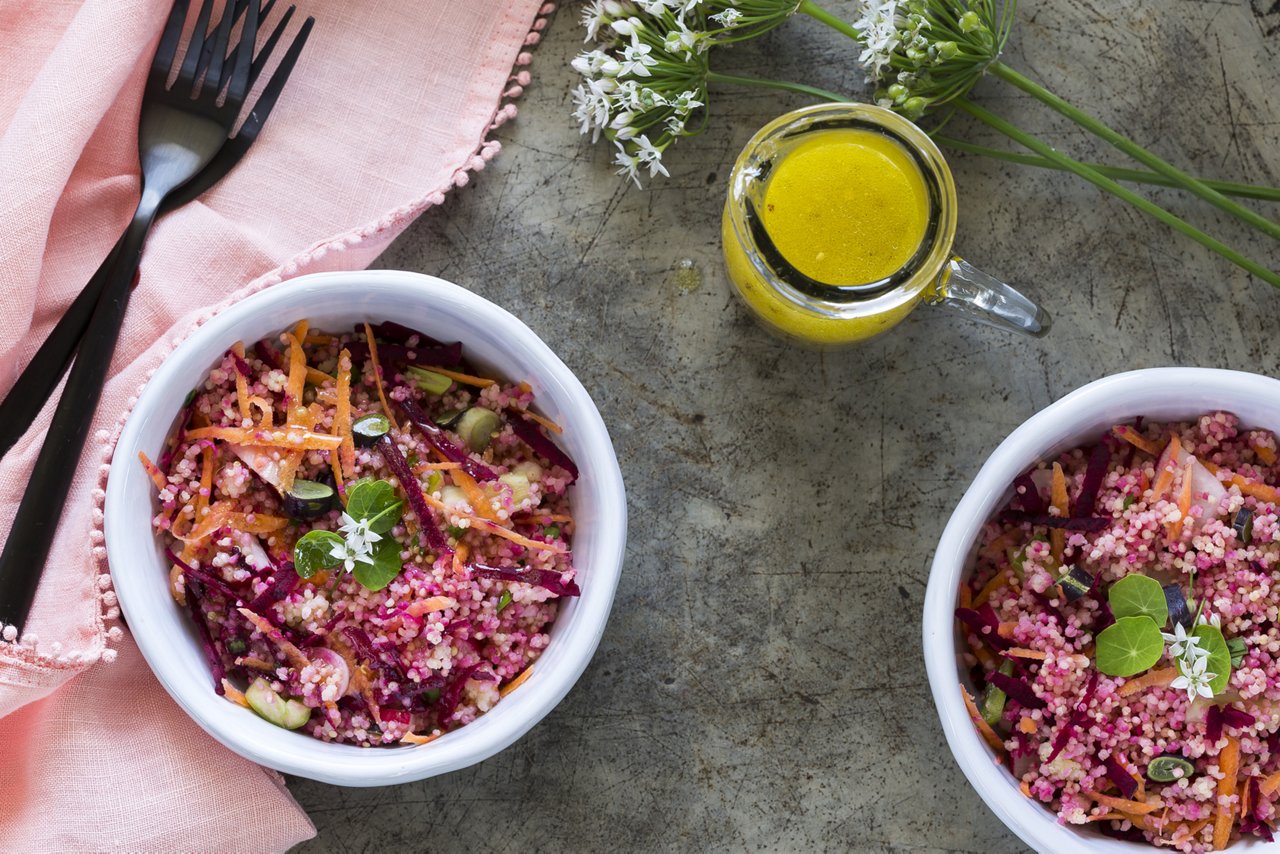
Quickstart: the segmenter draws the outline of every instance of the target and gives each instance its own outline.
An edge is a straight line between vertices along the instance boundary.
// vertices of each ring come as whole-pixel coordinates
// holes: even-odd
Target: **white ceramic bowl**
[[[963,497],[946,526],[932,563],[923,616],[923,645],[930,686],[947,740],[962,771],[992,811],[1020,838],[1038,851],[1065,854],[1088,851],[1133,854],[1157,850],[1149,846],[1107,838],[1092,830],[1061,826],[1046,807],[1023,796],[1014,777],[994,760],[993,753],[980,738],[968,716],[958,686],[963,676],[954,616],[959,588],[981,527],[1012,495],[1011,482],[1035,462],[1096,439],[1114,424],[1142,415],[1149,421],[1188,420],[1219,409],[1235,413],[1245,425],[1280,430],[1280,381],[1254,374],[1198,368],[1159,368],[1124,373],[1094,381],[1052,404],[1015,429],[990,456]],[[1231,851],[1280,852],[1280,844],[1250,840],[1233,846]]]
[[[501,308],[457,286],[432,277],[394,270],[307,275],[262,291],[226,309],[191,334],[153,375],[122,432],[107,489],[104,532],[115,586],[130,629],[148,663],[174,700],[215,739],[244,757],[280,771],[339,785],[370,786],[408,782],[462,768],[491,756],[523,735],[564,697],[587,666],[604,630],[619,576],[625,546],[626,508],[621,473],[605,426],[587,391],[557,356],[523,323]],[[154,488],[136,459],[139,450],[156,459],[184,398],[235,341],[254,342],[303,318],[317,329],[347,329],[359,321],[394,320],[445,340],[462,340],[472,361],[513,381],[529,381],[542,412],[565,427],[559,441],[580,468],[580,478],[570,489],[576,524],[574,555],[582,597],[567,599],[550,632],[551,640],[527,681],[485,715],[425,746],[374,748],[325,743],[304,734],[285,731],[214,694],[210,672],[187,614],[174,604],[167,590],[168,563],[151,528]]]

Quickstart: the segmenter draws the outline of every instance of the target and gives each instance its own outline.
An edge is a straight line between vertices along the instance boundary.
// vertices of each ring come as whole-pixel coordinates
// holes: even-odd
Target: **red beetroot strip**
[[[462,362],[463,346],[460,342],[437,346],[421,345],[410,347],[402,345],[379,343],[378,348],[379,361],[385,364],[392,363],[421,365],[425,367],[437,366],[450,368],[458,366]],[[369,348],[367,344],[359,342],[352,342],[346,346],[353,361],[359,361],[369,358]]]
[[[1047,707],[1047,703],[1035,694],[1032,688],[1024,681],[1002,673],[995,671],[987,676],[987,681],[1004,692],[1009,697],[1028,709],[1042,709]]]
[[[1108,471],[1111,454],[1110,450],[1105,443],[1100,442],[1092,450],[1087,466],[1080,493],[1077,500],[1074,514],[1078,517],[1092,517],[1095,511],[1097,498],[1103,481]]]
[[[247,362],[233,351],[228,351],[228,355],[232,357],[233,362],[237,372],[245,378],[249,378],[251,374],[250,368]]]
[[[1080,701],[1075,705],[1071,714],[1061,727],[1054,739],[1051,753],[1046,761],[1052,762],[1066,746],[1076,730],[1083,722],[1086,716],[1088,705],[1092,700],[1096,691],[1099,672],[1095,669],[1090,671],[1089,680]]]
[[[1047,507],[1039,492],[1030,472],[1026,472],[1014,480],[1015,497],[1024,511],[1028,513],[1039,515],[1045,514]]]
[[[1021,511],[1007,510],[1000,517],[1002,522],[1013,524],[1029,523],[1033,525],[1072,531],[1091,532],[1098,532],[1104,530],[1111,520],[1100,517],[1060,517],[1043,514],[1034,514]]]
[[[985,603],[980,609],[964,608],[957,608],[955,613],[956,617],[973,631],[986,644],[1000,653],[1012,645],[998,634],[999,621],[989,603]]]
[[[473,562],[471,568],[476,575],[493,579],[525,583],[541,587],[558,596],[578,596],[582,593],[574,580],[566,583],[561,580],[561,573],[551,570],[506,568],[493,567]]]
[[[196,587],[200,582],[196,582],[187,584],[187,593],[186,600],[188,609],[197,629],[202,649],[212,671],[215,692],[219,695],[225,695],[223,683],[226,672],[219,654],[216,649],[207,623],[203,612],[198,603],[198,595]]]
[[[1250,814],[1242,816],[1240,827],[1241,833],[1249,833],[1262,838],[1269,842],[1274,840],[1273,832],[1260,814],[1264,799],[1261,794],[1258,776],[1254,775],[1249,778],[1247,787],[1251,806]]]
[[[419,482],[402,453],[391,438],[389,433],[379,439],[376,446],[399,482],[401,487],[418,518],[419,527],[426,539],[428,546],[439,555],[453,553],[431,509],[427,504]]]
[[[398,404],[406,416],[423,434],[428,444],[447,460],[459,463],[466,472],[480,482],[488,482],[498,479],[497,473],[484,464],[476,460],[465,450],[456,444],[446,435],[444,430],[434,423],[415,402],[407,398]]]
[[[393,321],[386,321],[372,326],[376,337],[382,340],[406,345],[413,336],[417,336],[421,345],[440,347],[446,346],[444,342],[424,333]],[[355,333],[364,334],[363,324],[355,326]]]
[[[515,434],[532,449],[553,464],[563,468],[570,476],[570,482],[576,481],[579,475],[579,470],[571,458],[543,433],[541,427],[521,413],[516,412],[510,422]]]
[[[292,564],[279,568],[276,572],[267,588],[248,606],[251,611],[260,614],[264,613],[269,607],[281,601],[289,595],[295,587],[299,578]]]
[[[1117,787],[1124,798],[1131,799],[1137,791],[1138,783],[1134,778],[1118,761],[1112,753],[1104,762],[1108,777]]]
[[[283,364],[277,351],[264,341],[260,340],[254,344],[254,351],[260,360],[273,369],[283,369]]]
[[[188,579],[197,581],[205,586],[219,593],[231,604],[242,601],[241,595],[232,590],[229,585],[220,579],[204,571],[191,566],[183,561],[170,549],[166,549],[165,552],[170,561],[181,568]]]

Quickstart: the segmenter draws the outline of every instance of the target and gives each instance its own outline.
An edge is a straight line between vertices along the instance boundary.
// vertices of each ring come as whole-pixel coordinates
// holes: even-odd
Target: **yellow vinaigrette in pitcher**
[[[1048,315],[1022,295],[950,254],[956,226],[956,196],[950,171],[933,141],[906,119],[880,107],[851,103],[808,107],[782,116],[761,129],[744,148],[733,168],[722,223],[723,250],[730,280],[739,296],[767,327],[790,338],[816,345],[843,345],[865,340],[894,326],[921,302],[950,306],[984,322],[1037,336],[1048,329]]]
[[[762,226],[778,253],[800,273],[819,282],[842,285],[859,285],[884,279],[901,269],[914,255],[926,233],[930,212],[927,187],[919,168],[901,144],[882,133],[866,129],[848,128],[816,131],[807,135],[777,160],[765,184],[763,203],[758,213]]]

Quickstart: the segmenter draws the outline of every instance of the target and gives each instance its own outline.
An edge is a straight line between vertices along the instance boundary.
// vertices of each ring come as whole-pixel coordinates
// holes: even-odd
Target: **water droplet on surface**
[[[679,259],[673,266],[669,278],[672,283],[680,290],[690,292],[699,288],[703,282],[703,274],[695,261],[689,258]]]

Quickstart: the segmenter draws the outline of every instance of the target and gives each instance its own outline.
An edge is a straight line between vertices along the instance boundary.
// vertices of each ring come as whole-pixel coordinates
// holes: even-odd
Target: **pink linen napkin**
[[[529,52],[553,7],[538,0],[378,0],[295,0],[301,17],[315,15],[316,29],[260,139],[239,167],[201,199],[161,219],[152,233],[105,393],[23,638],[0,634],[0,850],[32,851],[105,850],[281,850],[315,833],[276,775],[239,758],[202,733],[163,692],[121,625],[102,544],[102,498],[115,438],[146,379],[188,332],[234,299],[302,273],[366,267],[410,222],[498,152],[489,132],[516,113],[511,103],[528,83]],[[4,392],[106,254],[130,217],[138,189],[136,126],[143,81],[171,0],[0,0],[0,390]],[[0,464],[0,532],[7,532],[52,414],[47,406],[39,421]]]

